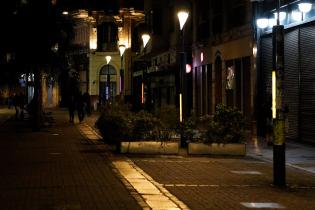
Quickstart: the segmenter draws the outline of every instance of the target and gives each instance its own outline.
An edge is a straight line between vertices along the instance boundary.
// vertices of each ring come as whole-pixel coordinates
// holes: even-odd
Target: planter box
[[[246,144],[238,143],[219,144],[219,143],[206,144],[200,143],[189,143],[188,148],[188,154],[193,154],[200,155],[204,154],[223,155],[233,155],[242,156],[246,155]]]
[[[140,141],[138,142],[121,142],[120,152],[122,153],[141,154],[178,154],[179,150],[179,143],[177,142],[166,142],[146,141]]]

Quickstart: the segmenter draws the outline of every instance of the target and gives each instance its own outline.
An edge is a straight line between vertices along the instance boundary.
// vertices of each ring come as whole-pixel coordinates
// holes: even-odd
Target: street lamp
[[[304,1],[301,1],[298,5],[299,10],[302,12],[302,20],[304,20],[304,16],[306,12],[307,14],[312,8],[312,4],[311,2],[307,0],[302,0]]]
[[[271,107],[272,111],[273,127],[273,180],[275,186],[279,186],[284,187],[286,184],[285,161],[285,116],[283,102],[284,93],[283,89],[284,79],[284,26],[280,25],[280,21],[285,18],[284,13],[280,14],[280,0],[277,0],[277,7],[274,19],[269,19],[269,26],[273,26],[272,31],[272,45],[273,51],[272,59],[273,57],[272,66],[273,66],[271,74],[272,82],[272,103]],[[257,19],[257,26],[260,28],[266,28],[266,19]]]
[[[122,95],[124,91],[124,76],[123,61],[123,55],[125,51],[126,47],[126,46],[122,44],[120,45],[119,46],[119,50],[121,58],[121,63],[120,78],[120,94]]]
[[[180,10],[177,14],[179,22],[181,35],[181,43],[180,62],[180,68],[179,75],[180,79],[179,96],[179,121],[181,125],[184,121],[184,119],[186,112],[186,96],[187,98],[186,89],[186,76],[185,78],[186,70],[186,59],[184,47],[184,31],[183,29],[186,22],[189,16],[189,15],[188,11],[184,10]],[[181,145],[182,147],[186,146],[185,140],[184,139],[182,134],[181,137]]]
[[[107,56],[105,57],[107,64],[107,71],[108,69],[107,74],[107,88],[106,86],[107,97],[107,99],[106,97],[107,101],[110,101],[110,78],[109,65],[111,58],[111,56]]]
[[[277,25],[274,26],[272,30],[273,40],[273,58],[272,81],[272,102],[273,134],[274,138],[273,155],[273,163],[274,181],[274,185],[282,187],[286,185],[285,168],[285,116],[283,103],[284,93],[283,89],[284,79],[284,26],[279,24],[281,20],[280,5],[280,0],[278,0],[277,9]]]
[[[142,76],[141,93],[141,104],[144,105],[145,101],[145,90],[144,92],[145,86],[145,78],[147,71],[147,67],[145,58],[146,52],[146,46],[150,39],[150,35],[147,33],[143,33],[145,34],[142,34],[143,46],[144,58],[145,68],[143,69]]]

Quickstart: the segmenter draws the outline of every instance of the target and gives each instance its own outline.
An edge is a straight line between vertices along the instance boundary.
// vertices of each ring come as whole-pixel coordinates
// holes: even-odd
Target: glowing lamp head
[[[142,35],[143,44],[144,48],[145,48],[150,39],[150,35],[146,33]]]
[[[259,28],[263,29],[267,27],[268,27],[269,22],[267,18],[259,18],[261,19],[257,19],[256,23]]]
[[[111,59],[111,56],[106,56],[105,58],[108,65]]]
[[[286,12],[280,12],[279,17],[280,22],[285,20],[286,18]],[[278,16],[276,11],[274,14],[275,19],[277,20]]]
[[[180,26],[180,30],[182,30],[186,22],[189,15],[190,14],[186,11],[179,11],[177,14],[179,20]]]
[[[299,3],[298,6],[300,11],[304,13],[305,13],[309,12],[312,8],[312,4],[308,2],[301,2],[303,3]]]
[[[186,73],[190,73],[192,69],[191,65],[190,64],[186,64]]]
[[[119,49],[120,55],[121,57],[124,53],[126,48],[125,45],[119,45]]]

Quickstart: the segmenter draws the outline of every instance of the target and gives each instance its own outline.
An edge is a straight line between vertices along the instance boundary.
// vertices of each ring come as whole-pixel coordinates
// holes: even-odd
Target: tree
[[[66,18],[62,17],[58,7],[52,0],[24,0],[17,3],[11,22],[11,24],[15,26],[13,30],[8,32],[8,35],[12,41],[13,49],[16,55],[16,61],[20,64],[31,69],[34,74],[35,79],[34,86],[34,118],[34,122],[33,126],[34,130],[39,130],[42,125],[42,87],[41,87],[42,71],[46,68],[51,70],[58,69],[58,66],[62,66],[62,57],[65,51],[66,45],[71,41],[72,25]]]

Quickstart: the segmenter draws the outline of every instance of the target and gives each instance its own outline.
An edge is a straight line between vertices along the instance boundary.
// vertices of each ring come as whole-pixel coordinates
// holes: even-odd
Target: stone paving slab
[[[159,157],[152,158],[131,156],[131,159],[135,164],[148,174],[157,182],[163,185],[167,190],[192,209],[249,209],[240,204],[243,202],[270,202],[277,203],[285,207],[285,209],[315,209],[315,176],[311,174],[289,167],[287,169],[287,181],[288,187],[284,189],[273,186],[272,167],[270,163],[248,158],[229,159],[213,158],[192,158],[188,157],[180,159],[174,159]],[[251,173],[235,173],[235,171],[246,172]]]
[[[17,210],[21,209],[40,210],[76,210],[133,209],[141,209],[134,198],[117,177],[112,168],[111,163],[106,157],[103,150],[97,148],[82,136],[76,126],[68,123],[67,115],[63,112],[57,112],[54,116],[56,119],[56,123],[53,127],[45,128],[40,132],[32,132],[27,121],[16,122],[13,120],[0,127],[0,210]]]

